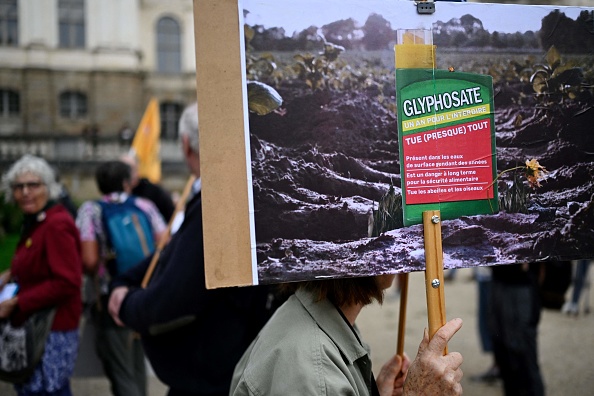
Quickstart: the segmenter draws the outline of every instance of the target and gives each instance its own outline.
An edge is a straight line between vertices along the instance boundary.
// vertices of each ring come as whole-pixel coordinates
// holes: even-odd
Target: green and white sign
[[[496,175],[492,76],[429,69],[396,69],[396,80],[398,99],[399,140],[404,219],[404,225],[422,224],[422,213],[427,210],[440,210],[443,220],[462,216],[494,213],[498,211],[497,187],[494,182]]]

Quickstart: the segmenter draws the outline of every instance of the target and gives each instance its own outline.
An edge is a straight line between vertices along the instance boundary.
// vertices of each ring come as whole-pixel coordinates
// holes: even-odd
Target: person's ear
[[[185,157],[189,157],[189,154],[190,156],[192,150],[191,149],[189,141],[189,137],[185,135],[182,135],[181,137],[182,147],[182,151]]]
[[[129,193],[132,191],[132,185],[131,180],[127,179],[123,181],[123,190],[124,192]]]

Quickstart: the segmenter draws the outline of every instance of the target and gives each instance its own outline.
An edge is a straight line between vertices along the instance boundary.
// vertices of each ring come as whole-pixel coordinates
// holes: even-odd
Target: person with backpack
[[[95,290],[96,300],[91,307],[91,313],[96,335],[95,341],[97,354],[102,363],[104,371],[110,382],[112,392],[114,396],[146,396],[146,369],[143,349],[137,336],[131,329],[116,325],[108,313],[107,306],[111,279],[133,267],[153,253],[159,240],[165,232],[166,225],[162,216],[154,204],[149,200],[131,195],[131,168],[121,161],[110,161],[101,164],[97,167],[95,176],[98,188],[103,195],[101,199],[87,201],[82,204],[77,215],[76,223],[81,235],[82,257],[85,272],[89,275]]]

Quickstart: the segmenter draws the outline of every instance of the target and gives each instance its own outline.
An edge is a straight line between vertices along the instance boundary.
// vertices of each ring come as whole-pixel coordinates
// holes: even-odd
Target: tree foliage
[[[482,21],[470,14],[463,15],[459,18],[454,18],[446,22],[438,21],[433,24],[433,43],[439,47],[470,48],[489,47],[499,49],[547,49],[554,46],[564,53],[591,53],[594,49],[594,19],[592,11],[583,11],[577,19],[573,20],[557,9],[542,19],[541,31],[536,32],[530,31],[520,32],[522,26],[518,26],[518,32],[508,33],[496,31],[492,32],[485,30]],[[396,33],[389,21],[379,14],[371,13],[362,27],[358,25],[352,18],[334,21],[321,27],[311,26],[299,32],[294,33],[292,37],[287,37],[284,29],[279,27],[265,28],[260,25],[251,26],[255,36],[251,39],[251,48],[257,51],[319,51],[325,43],[332,43],[343,47],[347,50],[356,49],[377,50],[388,49],[395,43]]]
[[[553,46],[563,53],[591,53],[594,48],[594,27],[592,11],[583,11],[575,21],[567,17],[564,13],[557,9],[552,12],[543,18],[540,33],[540,41],[543,48],[548,48]]]
[[[322,33],[327,41],[341,46],[347,49],[353,49],[353,45],[356,40],[356,29],[355,21],[351,18],[334,22],[333,22],[322,27]]]
[[[373,50],[386,49],[389,47],[389,43],[394,42],[396,36],[395,32],[392,28],[390,22],[388,21],[380,15],[372,13],[368,18],[362,29],[364,33],[362,40],[363,45],[368,50]]]

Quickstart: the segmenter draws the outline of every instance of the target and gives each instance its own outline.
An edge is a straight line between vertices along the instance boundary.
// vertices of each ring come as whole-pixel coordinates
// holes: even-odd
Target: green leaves
[[[248,101],[248,110],[259,115],[265,115],[275,110],[282,105],[283,100],[279,93],[273,88],[263,83],[256,81],[247,81]]]
[[[507,188],[500,190],[499,194],[500,208],[509,213],[528,213],[528,206],[530,195],[530,190],[524,183],[521,172],[518,172],[513,174],[513,178],[510,183],[506,183]]]
[[[530,82],[538,98],[543,104],[548,106],[557,103],[562,103],[564,99],[574,100],[583,88],[584,76],[583,70],[570,64],[561,64],[561,56],[555,46],[551,46],[545,55],[546,64],[538,64],[534,66],[534,71],[530,78]]]
[[[391,185],[387,193],[380,198],[377,211],[373,211],[372,219],[370,219],[369,236],[378,236],[382,233],[391,230],[401,228],[404,226],[403,221],[402,196],[401,194],[397,194],[393,185]]]

